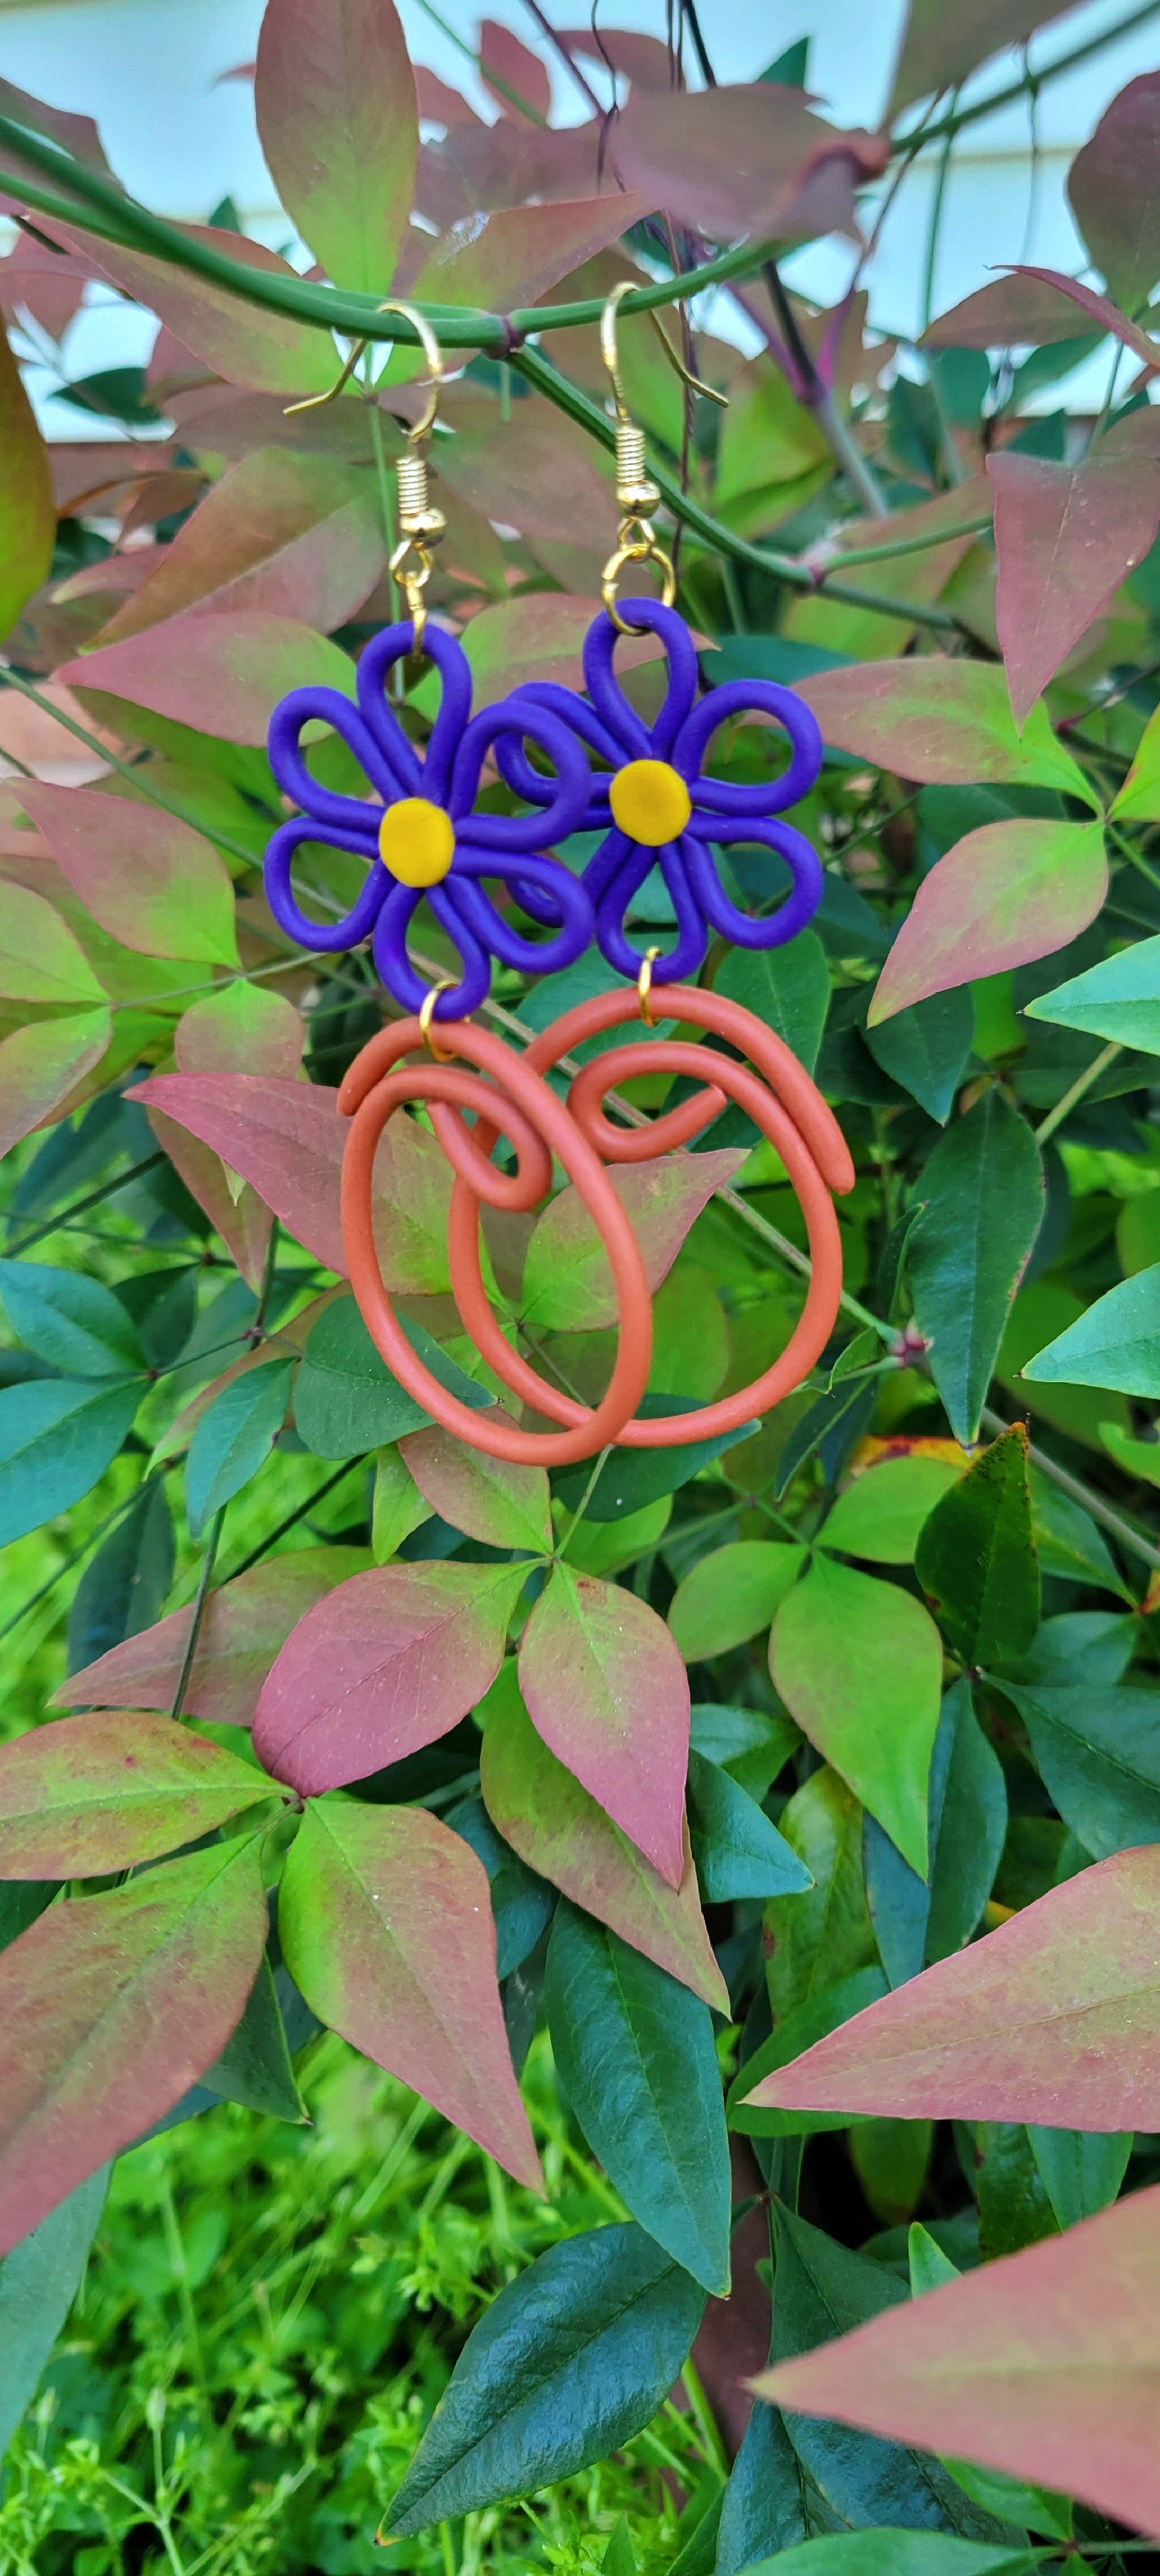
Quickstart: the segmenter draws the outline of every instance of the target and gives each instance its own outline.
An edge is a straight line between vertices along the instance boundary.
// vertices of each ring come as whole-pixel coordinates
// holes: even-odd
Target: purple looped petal
[[[687,879],[680,844],[670,844],[658,850],[627,842],[627,854],[595,905],[598,943],[602,954],[615,970],[635,979],[639,972],[644,950],[635,948],[626,935],[624,917],[628,906],[648,875],[654,862],[658,862],[674,905],[678,934],[675,946],[654,961],[654,981],[665,983],[694,977],[704,960],[707,939],[702,913]]]
[[[375,924],[389,879],[378,853],[374,822],[360,833],[302,818],[286,822],[275,832],[266,852],[265,889],[272,913],[285,933],[307,948],[330,953],[347,951],[366,937]],[[291,875],[295,854],[305,843],[351,851],[365,858],[369,867],[367,880],[350,912],[338,923],[318,924],[300,909],[293,893]]]
[[[648,756],[650,747],[649,729],[624,696],[612,666],[618,631],[603,610],[592,623],[585,638],[582,657],[585,683],[593,706],[616,746],[616,764]]]
[[[430,981],[416,973],[407,951],[407,931],[424,892],[395,882],[382,905],[374,935],[373,956],[381,981],[405,1009],[418,1012],[427,996]],[[445,1020],[466,1017],[486,1000],[490,987],[490,958],[448,892],[453,880],[449,879],[425,893],[441,926],[453,942],[464,967],[460,982],[438,996],[432,1016]]]
[[[775,814],[796,803],[815,786],[824,755],[821,732],[812,710],[788,688],[754,678],[720,684],[708,691],[682,725],[673,761],[693,790],[695,804],[725,815]],[[747,786],[702,777],[700,766],[715,728],[734,714],[755,710],[768,713],[786,730],[791,750],[790,763],[780,778]]]
[[[328,686],[296,688],[273,709],[268,735],[269,758],[281,790],[317,820],[342,828],[355,828],[368,809],[358,797],[333,792],[318,782],[308,769],[300,747],[300,734],[307,721],[321,721],[333,728],[358,760],[370,784],[389,800],[401,791],[377,741],[354,702]]]
[[[490,815],[471,812],[484,758],[490,747],[514,731],[510,706],[502,701],[481,711],[468,725],[455,756],[447,805],[455,823],[471,813],[470,840],[474,844],[507,855],[537,852],[579,828],[588,803],[590,775],[582,745],[558,716],[540,707],[522,706],[514,727],[520,739],[530,738],[544,750],[556,770],[551,801],[530,815]]]
[[[552,714],[613,769],[620,767],[623,755],[619,745],[586,701],[557,682],[523,683],[506,702],[509,717],[519,718],[524,709]],[[495,762],[506,784],[528,801],[541,806],[549,802],[555,784],[532,767],[523,748],[524,726],[518,721],[496,739]],[[589,806],[581,828],[593,828],[591,806],[603,798],[603,819],[607,820],[608,779],[589,774],[588,786]]]
[[[410,782],[399,792],[422,796],[439,805],[445,802],[452,757],[470,715],[472,684],[470,667],[459,640],[429,620],[425,628],[422,651],[439,673],[441,685],[440,703],[422,761],[406,735],[385,693],[388,672],[413,650],[414,623],[407,618],[380,632],[365,650],[358,665],[359,697],[367,722],[375,728],[385,746],[389,739],[397,748],[396,763],[399,775]]]
[[[711,858],[696,829],[682,835],[682,851],[693,891],[708,923],[719,934],[749,949],[766,950],[784,945],[808,924],[820,904],[824,885],[822,865],[812,845],[794,826],[775,820],[739,819],[718,824],[713,837],[718,843],[747,845],[762,844],[784,859],[791,871],[793,884],[776,913],[759,918],[744,913],[724,893]]]
[[[533,888],[555,908],[556,934],[541,942],[530,939],[502,915],[478,881],[476,855],[465,856],[464,872],[455,880],[456,902],[478,938],[504,964],[525,972],[552,972],[575,963],[590,944],[594,928],[591,907],[581,883],[549,859],[522,861],[519,881],[511,883],[511,890],[521,902]],[[494,862],[480,853],[478,874],[494,872]],[[542,920],[543,912],[538,908],[531,916]]]

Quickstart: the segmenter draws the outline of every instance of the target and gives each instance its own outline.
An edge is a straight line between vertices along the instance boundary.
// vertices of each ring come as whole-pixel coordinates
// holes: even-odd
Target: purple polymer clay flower
[[[604,611],[593,621],[583,646],[587,701],[553,683],[524,683],[509,702],[520,721],[497,747],[497,762],[506,781],[527,797],[544,801],[546,784],[533,770],[518,739],[521,728],[550,714],[572,727],[608,767],[609,775],[593,771],[583,826],[606,834],[582,873],[592,903],[600,952],[618,972],[636,977],[642,957],[626,936],[625,913],[654,864],[658,863],[676,913],[677,941],[654,965],[654,982],[663,983],[696,976],[714,931],[751,950],[783,945],[808,923],[822,898],[823,874],[817,854],[799,829],[771,818],[798,801],[817,781],[823,741],[814,714],[790,689],[754,678],[719,684],[697,699],[697,659],[684,619],[658,602],[634,595],[617,604],[625,624],[660,635],[668,656],[669,680],[663,705],[651,729],[628,703],[613,673],[617,629]],[[792,759],[780,777],[758,784],[733,784],[702,775],[701,764],[713,733],[723,720],[743,710],[761,710],[775,717],[789,738]],[[757,917],[742,912],[722,887],[710,845],[762,844],[788,864],[793,884],[776,914]]]
[[[381,980],[405,1008],[417,1010],[425,999],[429,983],[415,972],[406,947],[411,919],[424,896],[462,960],[462,979],[433,1006],[437,1019],[459,1019],[487,998],[493,958],[518,970],[549,972],[574,963],[594,936],[590,898],[577,878],[544,848],[579,828],[589,801],[591,777],[580,739],[550,709],[499,702],[471,717],[471,670],[461,644],[429,621],[422,648],[441,672],[442,698],[424,756],[408,738],[385,694],[386,673],[413,648],[410,620],[393,624],[372,640],[357,665],[357,704],[325,685],[292,690],[275,709],[269,730],[269,755],[280,788],[303,810],[270,840],[265,863],[266,892],[278,925],[313,951],[345,952],[373,933],[373,956]],[[368,864],[367,880],[349,913],[338,923],[318,924],[300,909],[290,881],[297,850],[310,842],[359,854]],[[486,753],[509,734],[521,736],[521,757],[534,783],[536,811],[518,816],[478,813],[473,810]],[[354,753],[383,807],[323,786],[310,773],[300,747],[302,729],[310,720],[322,719]],[[523,935],[502,914],[485,889],[484,879],[499,879],[527,914],[551,934],[538,943]],[[522,753],[522,736],[542,749],[556,775],[533,770]]]

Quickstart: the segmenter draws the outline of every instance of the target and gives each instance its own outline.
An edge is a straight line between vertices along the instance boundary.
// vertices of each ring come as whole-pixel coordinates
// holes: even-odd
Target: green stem
[[[1041,1148],[1063,1123],[1073,1108],[1087,1093],[1122,1051],[1122,1042],[1110,1042],[1087,1066],[1055,1105],[1049,1111],[1034,1132],[1036,1142]]]
[[[93,753],[106,766],[125,778],[139,795],[193,829],[250,870],[257,864],[254,852],[208,823],[189,814],[181,805],[149,782],[147,771],[121,758],[7,663],[0,663],[0,685],[14,688]]]
[[[785,581],[789,586],[812,593],[822,590],[832,599],[942,631],[959,632],[959,621],[951,611],[902,601],[819,575],[798,559],[752,545],[714,519],[691,495],[682,492],[678,480],[653,460],[649,469],[672,515],[701,539],[714,552],[723,553]],[[526,347],[512,355],[511,366],[609,451],[615,448],[615,425],[597,405],[538,352]]]
[[[562,1557],[575,1530],[583,1519],[590,1499],[607,1459],[611,1453],[611,1445],[601,1450],[586,1481],[579,1504],[569,1520],[566,1528],[553,1553],[556,1558]]]
[[[935,183],[928,234],[924,269],[923,292],[923,331],[928,327],[933,317],[935,272],[941,223],[954,139],[954,127],[949,127],[945,133]]]
[[[215,1515],[210,1527],[192,1610],[190,1627],[178,1680],[169,1715],[175,1722],[182,1717],[184,1697],[189,1684],[207,1604],[210,1583],[225,1516],[225,1505]]]
[[[960,537],[977,533],[992,527],[993,512],[989,509],[925,533],[899,537],[862,548],[843,550],[834,559],[842,568],[922,552]]]
[[[41,1242],[60,1230],[92,1206],[114,1195],[166,1159],[164,1152],[159,1149],[111,1180],[100,1185],[71,1204],[24,1237],[8,1251],[8,1258],[20,1258]]]

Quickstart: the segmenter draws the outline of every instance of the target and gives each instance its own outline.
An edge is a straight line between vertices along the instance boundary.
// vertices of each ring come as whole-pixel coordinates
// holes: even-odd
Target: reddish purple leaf
[[[1085,315],[1090,327],[1107,332],[1118,338],[1139,357],[1150,372],[1160,369],[1160,345],[1121,312],[1110,299],[1078,281],[1068,278],[1057,272],[1036,267],[1015,267],[1012,273],[1017,276],[1025,276],[1057,288]]]
[[[418,119],[410,60],[393,0],[268,0],[259,38],[255,75],[255,107],[262,146],[283,205],[326,273],[344,288],[384,297],[390,290],[399,242],[405,237],[411,211],[418,149]]]
[[[995,534],[998,557],[997,624],[1016,722],[1023,723],[1036,700],[1095,617],[1150,548],[1160,521],[1160,460],[1117,453],[1106,440],[1071,464],[1014,453],[991,455],[987,468],[995,488]]]
[[[611,133],[609,151],[623,184],[714,238],[730,240],[744,233],[796,240],[835,230],[856,234],[854,189],[883,170],[889,149],[885,137],[834,128],[810,112],[801,93],[779,84],[756,83],[694,92],[649,93],[635,88]]]
[[[1156,2386],[1160,2365],[1160,2187],[1137,2192],[1085,2223],[890,2309],[854,2332],[775,2368],[753,2383],[759,2395],[793,2412],[820,2414],[923,2449],[974,2459],[1038,2485],[1076,2496],[1097,2509],[1160,2537],[1160,2451],[1156,2439]]]
[[[1090,139],[1072,161],[1066,190],[1083,239],[1111,294],[1131,314],[1143,305],[1160,275],[1160,72],[1150,71],[1133,80],[1112,100]]]
[[[141,635],[100,647],[61,667],[56,678],[83,689],[98,690],[229,741],[264,746],[271,714],[279,699],[295,686],[325,684],[353,697],[355,667],[336,644],[296,620],[252,610],[229,613],[206,608]]]
[[[1068,291],[1071,281],[1057,277],[1054,272],[1018,270],[992,280],[932,322],[922,336],[922,348],[952,347],[991,350],[1015,346],[1042,347],[1081,336],[1082,329]]]
[[[561,32],[560,40],[572,54],[593,65],[612,68],[626,77],[635,87],[668,93],[673,85],[670,51],[659,38],[619,27],[606,27],[602,22],[595,33],[590,25]]]
[[[888,118],[892,119],[916,100],[957,86],[995,51],[1022,43],[1034,30],[1061,17],[1076,0],[1025,0],[958,0],[958,6],[948,7],[945,0],[913,0],[905,18],[902,44],[893,82]]]
[[[309,1806],[288,1858],[279,1893],[279,1932],[290,1973],[319,2019],[420,2093],[527,2187],[543,2192],[543,2174],[513,2071],[496,1976],[496,1942],[487,1873],[467,1842],[422,1809],[383,1807],[328,1797]]]
[[[455,1528],[486,1544],[538,1553],[552,1548],[549,1481],[545,1470],[533,1465],[517,1465],[470,1449],[460,1439],[436,1426],[407,1435],[399,1444],[400,1453],[416,1486],[434,1511]]]
[[[27,1025],[0,1042],[0,1154],[62,1110],[79,1081],[99,1064],[110,1044],[114,1025],[111,1013],[103,1007]]]
[[[1076,937],[1100,911],[1107,894],[1107,865],[1102,824],[1021,817],[972,830],[935,865],[921,884],[880,976],[867,1018],[873,1026],[924,997],[1053,953]]]
[[[75,892],[101,928],[130,949],[149,955],[237,967],[233,885],[221,856],[199,832],[154,805],[101,789],[34,783],[22,788],[21,803],[42,832]]]
[[[0,1750],[0,1879],[71,1878],[103,1874],[155,1858],[211,1831],[255,1802],[266,1786],[250,1764],[164,1717],[135,1710],[68,1717],[32,1730]]]
[[[684,1662],[672,1634],[649,1605],[623,1589],[557,1564],[529,1618],[519,1651],[519,1683],[530,1717],[544,1741],[675,1889],[680,1886],[685,1866],[683,1826],[691,1699]]]
[[[129,1094],[185,1128],[253,1185],[295,1238],[329,1269],[345,1275],[339,1196],[341,1164],[348,1129],[337,1113],[337,1091],[328,1087],[235,1072],[153,1076]]]
[[[1003,673],[994,663],[929,656],[917,659],[870,662],[816,673],[799,684],[800,693],[813,708],[828,743],[918,782],[941,785],[1009,782],[1029,786],[1049,786],[1094,802],[1082,771],[1052,733],[1045,711],[1040,708],[1021,732],[1016,729]]]
[[[267,1932],[267,1908],[256,1840],[230,1841],[152,1869],[113,1893],[55,1904],[4,1951],[0,1964],[0,2252],[6,2252],[97,2167],[153,2125],[209,2069],[237,2024],[259,1968]]]
[[[720,2012],[728,2009],[727,1992],[707,1937],[689,1844],[680,1886],[676,1892],[542,1741],[531,1722],[518,1690],[515,1660],[509,1660],[481,1715],[486,1724],[481,1763],[481,1789],[493,1823],[522,1858],[575,1902]]]
[[[380,507],[366,476],[339,460],[264,447],[221,477],[169,544],[158,548],[154,568],[102,631],[103,647],[178,616],[198,610],[261,612],[293,619],[326,634],[345,623],[373,590],[386,562]]]
[[[54,235],[110,284],[160,317],[178,341],[228,383],[277,395],[281,401],[329,388],[335,377],[333,344],[324,332],[263,308],[180,269],[177,265],[53,224]],[[247,265],[292,282],[296,274],[283,259],[252,238],[209,227],[184,226],[190,238]]]
[[[548,120],[551,104],[551,84],[546,65],[506,27],[486,18],[479,28],[479,48],[481,77],[504,117],[520,116],[521,111],[507,93],[512,91],[532,111],[533,119]]]
[[[1160,1981],[1155,1914],[1160,1896],[1160,1845],[1118,1852],[1056,1887],[972,1947],[938,1962],[762,2081],[750,2098],[756,2104],[917,2118],[1013,2121],[1094,2131],[1160,2128]]]
[[[205,1722],[249,1726],[262,1684],[279,1651],[305,1611],[366,1567],[365,1550],[319,1546],[278,1555],[210,1593],[184,1698],[184,1712]],[[185,1607],[125,1641],[58,1686],[51,1704],[56,1706],[168,1711],[172,1705],[189,1637],[192,1607]]]
[[[501,208],[481,217],[464,218],[450,229],[431,252],[408,291],[418,301],[502,311],[533,304],[572,269],[613,242],[654,209],[652,198],[615,191],[602,197],[544,205]]]
[[[267,986],[233,981],[186,1009],[175,1031],[174,1048],[179,1071],[185,1075],[209,1072],[242,1072],[293,1081],[301,1064],[306,1032],[300,1012],[286,996]]]
[[[373,1569],[354,1577],[300,1619],[263,1685],[253,1723],[254,1749],[273,1775],[307,1795],[342,1785],[390,1765],[448,1732],[483,1698],[502,1662],[508,1624],[527,1575],[525,1566],[404,1563]]]

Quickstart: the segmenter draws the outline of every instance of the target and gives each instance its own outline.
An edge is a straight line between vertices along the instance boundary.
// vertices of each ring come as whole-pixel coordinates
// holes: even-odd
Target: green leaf
[[[931,2531],[955,2531],[968,2538],[996,2542],[1002,2537],[1001,2528],[971,2505],[938,2461],[901,2444],[866,2438],[832,2422],[794,2414],[786,2422],[797,2454],[830,2507],[857,2524],[918,2526],[928,2548]],[[884,2267],[842,2246],[779,2204],[774,2204],[777,2247],[773,2350],[776,2362],[783,2363],[908,2300],[904,2285]],[[896,2556],[884,2561],[890,2576],[897,2576],[899,2561]],[[924,2563],[915,2553],[916,2570]]]
[[[1160,1841],[1160,1692],[1123,1686],[1096,1693],[1090,1686],[1054,1689],[1003,1681],[1004,1694],[1012,1699],[1027,1726],[1035,1761],[1052,1801],[1085,1849],[1098,1859],[1133,1845]]]
[[[332,1795],[310,1802],[286,1863],[279,1898],[279,1933],[290,1974],[318,2018],[419,2091],[533,2191],[542,2187],[539,2162],[512,2071],[496,1979],[494,1934],[485,1872],[464,1840],[422,1809],[375,1806]]]
[[[720,2517],[716,2567],[709,2576],[738,2576],[768,2551],[783,2554],[807,2536],[803,2474],[779,2409],[754,2404],[723,2498]]]
[[[749,2566],[743,2576],[1030,2576],[1033,2562],[1025,2551],[976,2542],[947,2534],[903,2528],[881,2528],[821,2535]]]
[[[1040,1617],[1040,1575],[1033,1542],[1026,1430],[1019,1424],[996,1439],[934,1509],[921,1535],[915,1561],[917,1577],[955,1655],[969,1667],[1014,1662],[1030,1648]]]
[[[1057,2232],[1055,2217],[1029,2146],[1027,2129],[1019,2122],[981,2121],[976,2124],[974,2143],[974,2186],[978,2205],[980,2254],[985,2262],[1016,2252]]]
[[[42,2371],[63,2328],[84,2275],[88,2255],[102,2213],[108,2185],[108,2169],[101,2167],[57,2205],[0,2264],[0,2455],[4,2452],[35,2393]]]
[[[627,2224],[602,2228],[552,2247],[498,2295],[469,2339],[387,2515],[381,2537],[397,2539],[502,2498],[531,2494],[620,2447],[651,2419],[684,2363],[704,2307],[704,2292],[638,2226]]]
[[[828,1766],[813,1773],[788,1801],[779,1818],[779,1829],[814,1877],[815,1887],[803,1895],[771,1900],[764,1921],[771,1946],[767,1960],[767,1984],[775,2022],[814,1995],[876,1961],[876,1949],[863,1876],[863,1811],[843,1780]]]
[[[90,1004],[105,1000],[105,988],[96,977],[75,935],[52,904],[41,895],[9,881],[4,888],[5,933],[0,965],[0,994],[6,998],[48,1004]]]
[[[730,1543],[703,1557],[681,1581],[670,1605],[667,1622],[687,1663],[701,1662],[725,1652],[767,1629],[806,1561],[805,1547],[776,1541],[744,1540]]]
[[[295,1362],[281,1358],[243,1373],[227,1384],[196,1425],[186,1464],[186,1498],[191,1536],[198,1538],[212,1516],[248,1483],[266,1461],[285,1418]]]
[[[753,1800],[761,1801],[801,1740],[800,1731],[784,1713],[712,1703],[695,1703],[691,1710],[691,1747],[707,1760],[725,1770]]]
[[[1070,1495],[1063,1492],[1042,1470],[1032,1465],[1030,1472],[1033,1541],[1043,1574],[1116,1592],[1124,1600],[1134,1600],[1118,1569],[1095,1521]],[[1104,1426],[1118,1436],[1117,1425]]]
[[[922,1455],[886,1457],[855,1477],[837,1499],[816,1535],[819,1545],[871,1562],[905,1565],[913,1562],[921,1531],[936,1506],[959,1481],[962,1470],[948,1460]]]
[[[713,989],[751,1011],[783,1040],[811,1075],[814,1071],[830,1003],[829,975],[823,946],[814,932],[804,931],[785,947],[758,952],[739,948],[729,950]]]
[[[935,2133],[931,2122],[884,2119],[854,2124],[849,2141],[850,2158],[868,2206],[885,2228],[906,2222],[925,2193]]]
[[[602,2576],[636,2576],[636,2564],[627,2517],[623,2512],[618,2518],[602,2562]]]
[[[0,1390],[0,1546],[6,1544],[70,1508],[85,1495],[117,1455],[130,1428],[143,1391],[137,1382],[121,1382],[113,1385],[63,1378],[26,1382]]]
[[[851,2126],[849,2113],[797,2111],[750,2103],[748,2097],[760,2082],[887,1993],[887,1980],[877,1963],[861,1968],[810,1996],[778,2020],[772,2035],[739,2068],[726,2099],[729,2127],[741,2134],[772,2138],[810,2135]]]
[[[690,1837],[704,1902],[715,1903],[784,1895],[805,1890],[813,1884],[809,1871],[766,1816],[759,1803],[723,1767],[690,1749],[687,1785]]]
[[[1003,1849],[1007,1823],[1007,1790],[1003,1767],[975,1718],[969,1684],[965,1679],[955,1683],[945,1697],[941,1725],[950,1731],[940,1815],[931,1837],[930,1895],[924,1956],[931,1962],[965,1947],[977,1927],[990,1893]]]
[[[79,1878],[106,1874],[157,1857],[210,1832],[255,1802],[270,1787],[249,1763],[156,1714],[137,1711],[93,1713],[56,1720],[15,1739],[0,1750],[0,1875],[6,1878]]]
[[[7,2251],[97,2167],[163,2115],[214,2060],[235,2027],[260,1964],[268,1921],[257,1840],[251,1839],[219,1843],[144,1872],[120,1890],[54,1904],[4,1953],[0,1968],[3,2032],[0,2102],[0,2248]]]
[[[487,1870],[496,1935],[496,1971],[501,1982],[520,1967],[536,1947],[550,1922],[557,1902],[556,1891],[524,1863],[493,1826],[481,1799],[475,1795],[461,1800],[446,1814],[445,1823],[468,1842]]]
[[[314,1455],[327,1459],[358,1456],[428,1425],[430,1417],[409,1396],[381,1359],[352,1297],[342,1297],[324,1309],[310,1331],[295,1387],[294,1419],[301,1438]],[[456,1366],[422,1328],[404,1317],[404,1329],[422,1361],[451,1393],[474,1409],[485,1409],[495,1401],[492,1394]]]
[[[24,387],[21,371],[4,332],[0,327],[0,641],[8,637],[23,608],[51,571],[56,534],[56,511],[48,452]]]
[[[616,1324],[618,1312],[610,1267],[596,1224],[574,1186],[570,1185],[553,1198],[538,1220],[528,1246],[519,1308],[522,1320],[537,1332],[603,1329]],[[743,1148],[723,1148],[715,1151],[670,1153],[652,1163],[612,1168],[608,1176],[631,1222],[642,1253],[648,1285],[653,1294],[661,1286],[689,1230],[719,1185],[733,1180],[746,1156]]]
[[[615,1448],[602,1467],[585,1505],[585,1521],[605,1522],[629,1517],[656,1500],[673,1493],[723,1453],[752,1436],[755,1424],[747,1424],[712,1438],[653,1449]],[[554,1491],[570,1510],[578,1509],[591,1473],[590,1461],[561,1473],[552,1478]],[[643,1397],[639,1410],[642,1418],[700,1409],[667,1393]]]
[[[1155,1264],[1120,1282],[1085,1311],[1067,1329],[1024,1364],[1020,1375],[1035,1383],[1094,1386],[1145,1397],[1160,1397],[1160,1264]]]
[[[1160,1053],[1160,937],[1154,937],[1117,951],[1087,971],[1023,1006],[1028,1017],[1083,1031],[1144,1052]]]
[[[918,1187],[925,1209],[911,1239],[909,1258],[917,1325],[931,1345],[930,1365],[954,1433],[963,1445],[973,1444],[1014,1295],[1042,1221],[1045,1190],[1040,1156],[1028,1125],[993,1087],[961,1118],[952,1123],[930,1156]]]
[[[1075,760],[1053,734],[1046,707],[1036,705],[1021,733],[1015,726],[1005,676],[999,664],[926,656],[866,663],[815,673],[799,685],[817,715],[827,743],[910,778],[937,785],[1011,782],[1026,787],[1053,787],[1093,804],[1092,788]]]
[[[90,1558],[76,1588],[69,1611],[67,1656],[69,1672],[76,1672],[157,1620],[173,1578],[175,1533],[163,1481],[144,1481],[126,1514]]]
[[[222,2099],[233,2101],[261,2114],[301,2123],[308,2117],[296,2083],[274,1977],[267,1956],[263,1960],[239,2021],[220,2053],[201,2078],[202,2086]]]
[[[1160,711],[1154,710],[1143,732],[1128,774],[1116,796],[1110,810],[1111,819],[1118,822],[1130,821],[1136,823],[1160,818]]]
[[[1034,2159],[1061,2231],[1091,2217],[1117,2199],[1132,2149],[1132,2132],[1096,2133],[1029,2125],[1027,2135]]]
[[[376,1460],[372,1512],[372,1551],[376,1565],[389,1562],[407,1537],[430,1516],[430,1508],[414,1482],[397,1446],[391,1444],[381,1449]]]
[[[0,1151],[4,1152],[62,1107],[77,1084],[98,1065],[110,1046],[115,1023],[108,1008],[73,1011],[59,1018],[30,1023],[0,1041]]]
[[[16,1260],[0,1260],[0,1291],[13,1329],[21,1341],[60,1371],[74,1377],[107,1378],[145,1371],[145,1359],[138,1332],[122,1300],[98,1280],[77,1272]]]
[[[710,2293],[728,2294],[731,2182],[721,2083],[709,2009],[702,2001],[602,1925],[563,1900],[557,1909],[549,1942],[545,1995],[550,2041],[567,2099],[590,2147],[637,2222]]]
[[[41,831],[71,887],[99,927],[124,946],[150,957],[196,961],[211,966],[238,968],[233,884],[223,858],[203,834],[160,807],[139,800],[131,787],[124,791],[37,783],[23,792],[21,802]]]
[[[974,1009],[970,988],[964,986],[928,995],[877,1026],[866,1028],[866,1043],[876,1063],[939,1123],[946,1124],[971,1049],[974,1031]]]
[[[927,1872],[927,1792],[932,1750],[939,1717],[942,1653],[937,1630],[922,1605],[894,1584],[861,1574],[820,1554],[778,1610],[770,1640],[770,1670],[778,1692],[805,1733],[879,1822],[921,1877]]]

